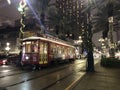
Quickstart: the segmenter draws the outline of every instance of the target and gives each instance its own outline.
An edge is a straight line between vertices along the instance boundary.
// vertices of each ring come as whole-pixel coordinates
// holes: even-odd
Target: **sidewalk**
[[[81,78],[74,86],[72,89],[73,90],[120,90],[120,68],[107,68],[100,66],[100,63],[99,63],[95,65],[95,72],[93,73],[86,73],[86,75]]]

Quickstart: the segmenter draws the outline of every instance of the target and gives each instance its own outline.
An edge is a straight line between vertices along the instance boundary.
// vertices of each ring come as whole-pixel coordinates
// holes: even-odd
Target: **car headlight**
[[[6,64],[7,60],[3,60],[3,64]]]

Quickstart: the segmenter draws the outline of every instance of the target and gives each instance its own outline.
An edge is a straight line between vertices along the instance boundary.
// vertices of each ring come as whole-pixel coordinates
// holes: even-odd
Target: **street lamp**
[[[110,42],[112,45],[113,41],[113,16],[112,16],[108,18],[109,26],[109,34]]]
[[[109,52],[111,57],[114,57],[115,55],[114,48],[113,35],[113,16],[111,16],[108,18],[109,26],[109,33],[110,45],[109,44],[110,48],[110,52]]]
[[[8,41],[6,44],[6,48],[5,48],[7,56],[9,53],[10,47],[10,43]]]
[[[83,41],[82,40],[81,36],[80,35],[78,40],[74,40],[74,41],[76,48],[76,53],[79,59],[80,57],[81,59],[81,45]]]
[[[104,41],[106,41],[102,38],[101,38],[98,40],[101,46],[101,49],[104,44]]]

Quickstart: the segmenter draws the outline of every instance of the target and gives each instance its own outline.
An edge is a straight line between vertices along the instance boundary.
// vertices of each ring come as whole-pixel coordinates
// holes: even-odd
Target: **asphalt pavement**
[[[68,86],[70,87],[68,87],[64,90],[120,90],[120,68],[110,68],[104,67],[100,65],[100,63],[99,61],[96,65],[95,63],[95,72],[89,73],[91,72],[87,73],[85,71],[85,67],[80,70],[80,75],[76,77],[78,78]],[[7,90],[4,88],[0,88],[0,90]],[[66,80],[66,82],[69,82],[69,80]],[[51,90],[58,90],[54,88],[54,89]],[[66,84],[64,83],[63,83],[64,85]],[[35,89],[30,89],[33,90]],[[21,90],[23,90],[22,88]],[[49,88],[48,90],[50,90]],[[61,90],[63,90],[62,88]]]

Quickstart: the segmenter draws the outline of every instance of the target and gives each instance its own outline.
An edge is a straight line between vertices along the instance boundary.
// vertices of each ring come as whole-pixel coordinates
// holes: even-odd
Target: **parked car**
[[[16,63],[17,59],[18,61],[19,55],[17,54],[9,54],[7,58],[7,62],[10,64],[11,63]]]
[[[17,59],[18,61],[19,55],[15,54],[9,54],[8,56],[6,55],[0,55],[0,65],[4,65],[16,63]]]
[[[0,65],[4,65],[7,64],[7,56],[5,55],[0,55]]]

